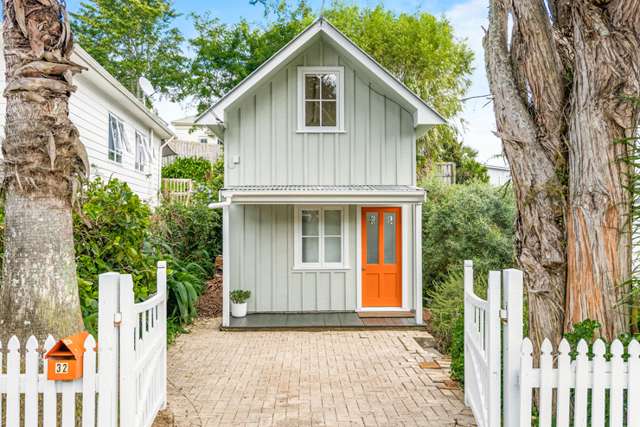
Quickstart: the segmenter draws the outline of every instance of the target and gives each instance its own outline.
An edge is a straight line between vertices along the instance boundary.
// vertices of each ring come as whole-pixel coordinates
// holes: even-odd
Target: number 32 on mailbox
[[[46,353],[45,357],[48,361],[47,377],[49,380],[64,381],[71,381],[82,377],[83,373],[83,366],[84,344],[89,333],[85,331],[63,339],[59,341]]]

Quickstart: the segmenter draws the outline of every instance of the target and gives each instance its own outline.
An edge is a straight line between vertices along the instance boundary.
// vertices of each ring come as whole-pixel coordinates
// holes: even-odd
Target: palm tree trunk
[[[48,334],[61,337],[82,329],[83,325],[77,285],[72,219],[72,199],[77,183],[77,176],[88,172],[86,153],[79,139],[78,131],[69,119],[68,102],[74,87],[71,83],[73,73],[81,72],[81,67],[69,61],[72,47],[71,33],[64,5],[55,0],[5,0],[3,33],[7,83],[5,94],[7,98],[5,136],[3,144],[5,186],[5,244],[3,280],[0,290],[0,339],[15,334],[22,338],[32,334],[41,339]]]

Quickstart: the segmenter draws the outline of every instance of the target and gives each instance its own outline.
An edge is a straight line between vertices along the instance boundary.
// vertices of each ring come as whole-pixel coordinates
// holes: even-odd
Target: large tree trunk
[[[563,332],[573,324],[588,318],[600,321],[603,325],[602,334],[609,339],[628,328],[627,308],[622,304],[625,283],[630,273],[628,218],[628,196],[625,192],[624,149],[616,140],[631,135],[639,116],[623,97],[638,94],[639,71],[638,22],[640,1],[552,0],[545,4],[544,0],[490,0],[489,28],[485,40],[486,62],[498,129],[512,173],[518,208],[518,260],[525,273],[529,303],[530,331],[537,349],[544,336],[558,342]],[[508,40],[508,16],[513,21],[512,40]]]
[[[86,155],[75,127],[68,118],[68,99],[74,88],[71,83],[72,74],[82,69],[69,61],[72,45],[70,29],[63,4],[55,0],[5,0],[3,31],[6,67],[6,114],[5,139],[3,143],[5,186],[5,244],[3,280],[0,290],[0,339],[15,334],[23,338],[31,334],[43,339],[48,333],[60,337],[80,330],[83,326],[77,286],[71,211],[73,191],[77,186],[75,177],[88,171]]]

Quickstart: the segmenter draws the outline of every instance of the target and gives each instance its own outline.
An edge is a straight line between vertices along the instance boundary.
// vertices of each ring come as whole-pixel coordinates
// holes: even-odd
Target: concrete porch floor
[[[230,317],[230,326],[224,330],[259,330],[282,329],[379,329],[422,328],[415,323],[415,318],[381,317],[360,318],[356,312],[327,312],[325,313],[252,313],[243,318]]]

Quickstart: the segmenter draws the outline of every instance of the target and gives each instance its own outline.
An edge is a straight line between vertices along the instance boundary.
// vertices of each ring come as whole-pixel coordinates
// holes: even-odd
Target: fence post
[[[521,351],[523,336],[523,272],[516,269],[508,269],[503,271],[503,283],[504,301],[506,313],[506,325],[503,337],[503,348],[504,364],[503,381],[504,403],[504,426],[516,426],[520,421],[520,389],[519,384]]]
[[[162,384],[163,402],[162,409],[166,409],[167,401],[167,322],[167,301],[168,297],[167,292],[167,282],[166,261],[159,261],[157,264],[157,293],[162,296],[163,302],[158,310],[160,310],[159,319],[161,330],[161,334],[163,342],[162,349],[163,353],[162,358],[163,371],[162,380]]]
[[[120,331],[119,368],[119,385],[120,425],[135,425],[136,407],[137,398],[136,393],[135,369],[136,365],[135,345],[136,341],[136,327],[138,324],[138,319],[135,314],[134,303],[133,281],[131,275],[125,274],[120,274],[120,310],[122,318],[121,322]]]
[[[502,303],[501,298],[501,275],[499,271],[491,271],[489,274],[489,279],[487,295],[488,308],[487,313],[487,355],[489,372],[488,379],[488,426],[500,426],[501,404],[501,325],[500,312]]]
[[[471,370],[470,362],[471,358],[468,346],[469,345],[466,334],[473,328],[473,313],[468,308],[466,297],[468,294],[473,293],[473,262],[470,260],[465,260],[464,263],[464,338],[464,375],[467,380],[471,377],[470,368]],[[470,406],[468,387],[464,387],[465,405]]]
[[[98,427],[117,427],[117,405],[118,391],[117,387],[118,369],[118,363],[117,356],[119,340],[119,332],[115,322],[119,313],[119,274],[111,272],[99,275],[98,326],[98,361],[99,371],[98,394]]]

